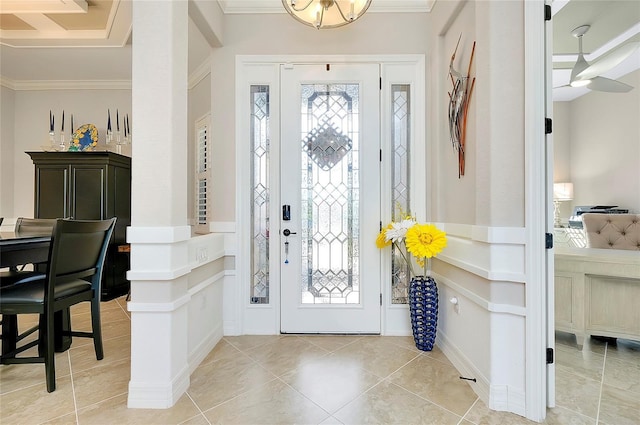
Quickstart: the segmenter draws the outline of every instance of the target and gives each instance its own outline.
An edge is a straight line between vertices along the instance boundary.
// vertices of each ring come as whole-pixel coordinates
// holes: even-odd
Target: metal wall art
[[[465,150],[466,128],[469,103],[475,82],[475,77],[471,78],[470,73],[474,56],[475,48],[475,42],[474,40],[466,76],[454,68],[454,62],[462,34],[459,39],[450,61],[449,70],[449,76],[453,85],[452,90],[449,94],[449,101],[448,114],[450,135],[453,146],[458,155],[458,174],[459,178],[465,174]]]

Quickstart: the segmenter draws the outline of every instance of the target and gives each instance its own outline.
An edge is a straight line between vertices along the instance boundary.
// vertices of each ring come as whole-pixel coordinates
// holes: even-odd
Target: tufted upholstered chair
[[[587,248],[594,248],[613,249],[626,250],[640,250],[640,214],[610,214],[588,213],[582,215],[587,241]]]

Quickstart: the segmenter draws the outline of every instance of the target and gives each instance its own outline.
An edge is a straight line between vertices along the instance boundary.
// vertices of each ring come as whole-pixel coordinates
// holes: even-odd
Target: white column
[[[131,379],[129,385],[128,406],[135,408],[169,408],[176,402],[189,386],[189,375],[187,345],[187,306],[189,299],[186,277],[190,271],[188,259],[188,244],[190,229],[187,223],[187,98],[188,1],[135,1],[133,7],[132,92],[132,117],[135,127],[136,139],[132,146],[132,224],[128,231],[128,240],[131,245],[131,269],[128,274],[132,290],[132,298],[128,308],[131,313]]]

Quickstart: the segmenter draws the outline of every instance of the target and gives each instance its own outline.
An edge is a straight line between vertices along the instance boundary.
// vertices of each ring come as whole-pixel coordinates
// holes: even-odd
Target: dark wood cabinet
[[[109,300],[127,293],[129,289],[129,282],[126,278],[126,272],[130,269],[129,247],[126,241],[126,229],[130,225],[131,211],[131,158],[111,152],[27,152],[35,166],[35,187],[34,218],[57,218],[68,217],[91,220],[118,217],[104,267],[101,300]]]

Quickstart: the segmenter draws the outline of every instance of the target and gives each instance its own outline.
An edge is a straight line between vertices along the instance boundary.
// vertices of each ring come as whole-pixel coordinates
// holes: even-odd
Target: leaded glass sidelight
[[[306,304],[360,304],[359,259],[359,162],[359,84],[302,84],[301,89],[301,207],[301,303]]]
[[[250,103],[251,115],[250,120],[251,154],[252,220],[252,239],[251,250],[252,266],[251,270],[252,276],[250,295],[250,303],[255,304],[269,304],[269,199],[270,195],[269,176],[269,145],[270,141],[269,112],[269,86],[259,85],[252,85],[250,91]]]
[[[401,211],[406,213],[411,211],[410,196],[410,171],[409,167],[410,145],[410,109],[410,85],[404,84],[392,85],[391,107],[392,111],[391,133],[392,155],[392,221],[400,221],[399,215]],[[392,244],[392,304],[408,304],[408,290],[410,275],[408,266],[396,246]]]

